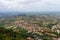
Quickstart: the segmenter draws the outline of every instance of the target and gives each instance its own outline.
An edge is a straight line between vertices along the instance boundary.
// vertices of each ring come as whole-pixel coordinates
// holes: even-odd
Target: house
[[[27,37],[26,40],[35,40],[33,38],[29,37]]]

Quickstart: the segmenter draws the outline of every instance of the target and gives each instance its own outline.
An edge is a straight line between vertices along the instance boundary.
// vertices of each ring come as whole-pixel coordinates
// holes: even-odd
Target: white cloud
[[[0,9],[15,10],[50,10],[48,11],[54,10],[52,11],[56,10],[60,11],[60,0],[0,0]]]

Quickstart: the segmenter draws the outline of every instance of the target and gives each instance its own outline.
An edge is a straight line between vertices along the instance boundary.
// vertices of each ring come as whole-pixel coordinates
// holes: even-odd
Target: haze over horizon
[[[33,12],[46,11],[51,11],[54,12],[52,11],[56,12],[55,11],[59,12],[60,10],[60,0],[0,0],[0,12]]]

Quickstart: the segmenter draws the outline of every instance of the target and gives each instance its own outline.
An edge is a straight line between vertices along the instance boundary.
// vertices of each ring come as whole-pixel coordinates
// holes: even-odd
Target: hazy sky
[[[60,0],[0,0],[0,11],[60,11]]]

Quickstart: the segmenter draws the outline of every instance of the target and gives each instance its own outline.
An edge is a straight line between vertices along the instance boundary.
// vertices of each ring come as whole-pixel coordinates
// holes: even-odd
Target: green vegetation
[[[0,40],[25,40],[27,36],[27,34],[25,30],[20,30],[19,32],[15,32],[11,29],[5,29],[4,27],[0,27]]]

